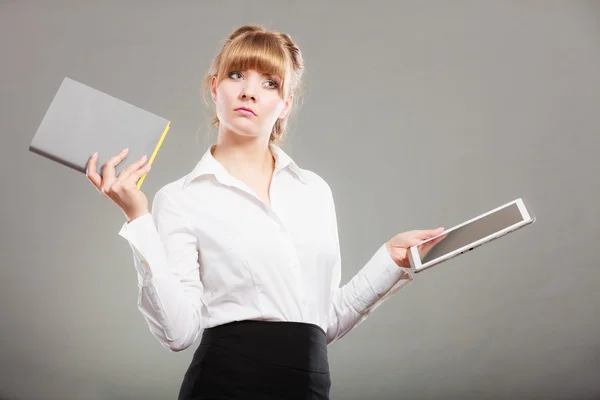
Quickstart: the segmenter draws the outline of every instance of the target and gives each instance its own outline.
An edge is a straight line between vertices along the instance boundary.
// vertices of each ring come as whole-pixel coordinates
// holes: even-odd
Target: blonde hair
[[[289,95],[297,93],[304,70],[304,62],[300,51],[289,35],[276,31],[269,31],[258,25],[245,25],[234,30],[226,39],[217,55],[212,62],[204,81],[205,93],[210,90],[210,85],[213,77],[216,77],[217,86],[231,71],[241,71],[249,69],[255,69],[269,75],[276,76],[282,80],[279,89],[279,93],[282,99],[286,99]],[[275,143],[281,140],[286,130],[289,115],[282,119],[277,119],[270,134],[269,143]],[[211,125],[219,127],[219,120],[216,115]]]

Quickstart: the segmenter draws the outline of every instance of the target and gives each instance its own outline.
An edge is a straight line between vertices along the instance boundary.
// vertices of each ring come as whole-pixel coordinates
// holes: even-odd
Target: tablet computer
[[[433,266],[469,251],[475,248],[535,222],[535,218],[531,216],[522,199],[519,198],[446,230],[438,235],[409,248],[408,253],[411,269],[415,272],[420,272]]]

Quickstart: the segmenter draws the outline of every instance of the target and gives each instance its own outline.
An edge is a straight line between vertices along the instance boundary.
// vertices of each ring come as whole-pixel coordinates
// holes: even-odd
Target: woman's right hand
[[[151,169],[150,163],[146,163],[147,157],[145,156],[123,170],[118,177],[115,177],[115,168],[127,155],[129,149],[126,149],[109,159],[104,165],[102,171],[102,176],[96,172],[97,152],[92,156],[88,162],[86,170],[86,175],[88,179],[100,193],[114,202],[122,211],[130,222],[148,212],[148,201],[145,195],[137,186],[138,180]]]

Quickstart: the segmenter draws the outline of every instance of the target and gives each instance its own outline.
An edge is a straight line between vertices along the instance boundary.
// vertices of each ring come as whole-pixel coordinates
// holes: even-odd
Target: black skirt
[[[178,399],[183,400],[279,399],[328,400],[331,385],[325,332],[317,325],[294,322],[241,321],[226,324],[206,329],[203,333],[201,342],[195,353],[182,383]]]

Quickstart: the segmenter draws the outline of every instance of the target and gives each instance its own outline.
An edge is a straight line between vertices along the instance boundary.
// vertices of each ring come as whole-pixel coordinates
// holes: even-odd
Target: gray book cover
[[[66,77],[61,84],[39,126],[29,147],[30,151],[85,174],[88,161],[94,153],[98,151],[97,172],[102,175],[102,168],[105,162],[125,148],[129,148],[128,156],[114,169],[117,175],[125,168],[147,154],[150,163],[152,163],[170,127],[170,121],[164,118],[74,80]],[[137,183],[139,188],[145,178],[145,174]]]

